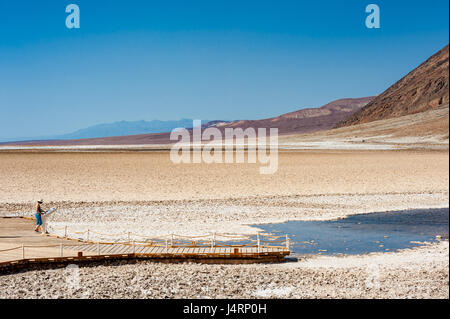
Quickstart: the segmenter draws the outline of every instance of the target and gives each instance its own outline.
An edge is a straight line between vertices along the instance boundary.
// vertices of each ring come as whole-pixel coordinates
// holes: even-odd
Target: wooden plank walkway
[[[24,254],[26,259],[44,258],[53,257],[61,257],[61,253],[60,244],[69,245],[63,249],[63,257],[73,257],[78,255],[78,249],[75,245],[80,243],[73,241],[59,239],[42,235],[33,231],[34,227],[33,221],[20,218],[0,218],[0,263],[22,259]],[[86,255],[94,255],[93,251],[89,253],[86,251]],[[24,252],[21,246],[25,245]],[[12,249],[18,247],[20,249]]]
[[[21,218],[0,218],[0,266],[9,266],[13,264],[32,262],[56,262],[90,259],[94,260],[107,259],[112,257],[158,259],[164,259],[166,262],[172,260],[176,262],[195,259],[202,262],[206,262],[214,260],[225,263],[254,262],[280,262],[290,253],[288,249],[280,247],[260,247],[259,253],[257,247],[241,247],[237,248],[227,247],[166,247],[137,244],[110,244],[88,243],[74,240],[42,235],[33,231],[34,227],[33,221]]]

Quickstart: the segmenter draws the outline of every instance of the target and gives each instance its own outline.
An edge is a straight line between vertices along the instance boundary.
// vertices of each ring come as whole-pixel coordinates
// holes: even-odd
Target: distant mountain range
[[[37,145],[127,145],[150,144],[166,144],[173,143],[170,139],[170,131],[177,127],[192,128],[193,122],[187,118],[177,121],[125,122],[125,121],[108,124],[97,125],[69,134],[48,139],[3,143],[4,144]],[[202,128],[215,127],[223,131],[227,128],[234,128],[238,127],[244,129],[251,127],[256,128],[279,128],[279,134],[296,134],[314,132],[333,128],[336,124],[357,111],[371,101],[375,97],[365,97],[363,98],[350,98],[337,100],[318,108],[307,108],[275,117],[261,120],[213,121],[202,121]]]
[[[120,121],[112,123],[99,124],[78,130],[72,133],[60,135],[32,137],[16,139],[15,140],[25,141],[48,140],[66,140],[83,139],[96,138],[120,136],[158,133],[169,132],[176,128],[192,128],[193,123],[193,119],[183,119],[179,120],[162,121],[158,120],[147,121],[143,120],[139,121]],[[203,121],[203,123],[213,122],[211,123],[220,122],[225,122],[223,121]],[[1,139],[0,142],[4,142],[11,141],[11,139]]]
[[[350,98],[333,101],[319,108],[308,108],[266,119],[258,120],[216,121],[203,121],[203,127],[218,127],[222,132],[227,128],[278,128],[280,135],[289,135],[311,133],[329,130],[335,128],[385,120],[421,113],[439,111],[422,117],[416,117],[417,124],[413,129],[423,135],[433,132],[439,132],[448,139],[448,118],[442,117],[442,112],[448,112],[449,94],[449,49],[448,45],[434,55],[384,92],[376,97]],[[192,119],[183,119],[179,121],[155,121],[119,122],[94,126],[69,134],[46,140],[0,143],[14,145],[131,145],[154,144],[170,144],[170,131],[177,127],[192,128]],[[404,128],[389,127],[390,134],[394,131],[404,130]],[[426,120],[428,124],[422,123],[422,118]]]
[[[146,121],[143,120],[139,121],[122,121],[96,125],[76,131],[70,134],[61,135],[56,139],[78,139],[91,138],[106,137],[132,135],[169,132],[176,128],[192,128],[193,120],[191,119],[182,119],[180,120],[162,121],[158,120]]]

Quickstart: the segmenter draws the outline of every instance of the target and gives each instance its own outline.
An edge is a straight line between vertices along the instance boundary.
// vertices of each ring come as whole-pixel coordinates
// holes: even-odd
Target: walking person
[[[41,199],[39,202],[38,200],[35,209],[36,226],[34,230],[35,232],[39,232],[39,231],[43,232],[42,226],[43,224],[42,219],[42,215],[46,213],[45,212],[41,207],[41,205],[43,202]]]

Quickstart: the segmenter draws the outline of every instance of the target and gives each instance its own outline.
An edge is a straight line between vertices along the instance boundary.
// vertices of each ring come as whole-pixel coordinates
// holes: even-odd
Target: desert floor
[[[42,198],[46,201],[44,207],[58,207],[58,212],[51,216],[49,222],[55,233],[60,226],[66,225],[77,230],[94,229],[103,233],[133,232],[153,236],[175,233],[187,235],[217,232],[254,233],[258,230],[251,224],[281,222],[288,220],[334,219],[352,214],[420,208],[448,208],[449,194],[449,151],[335,151],[313,150],[305,151],[279,152],[279,170],[273,175],[259,175],[259,167],[263,164],[172,164],[168,152],[43,152],[38,151],[0,152],[0,215],[30,215],[35,200]],[[324,257],[301,259],[297,262],[278,265],[248,265],[244,266],[131,264],[107,265],[91,268],[82,268],[81,277],[85,284],[95,288],[93,294],[98,297],[126,297],[126,288],[135,276],[153,273],[152,277],[146,277],[144,291],[128,294],[132,297],[303,297],[428,297],[449,298],[448,240],[440,243],[402,252],[345,257]],[[38,273],[47,278],[64,270],[34,270],[30,272],[0,276],[1,287],[10,287],[6,292],[0,287],[0,297],[33,297],[53,289],[46,283],[34,279]],[[211,286],[200,285],[202,280],[216,279]],[[378,286],[368,283],[376,271]],[[199,283],[199,287],[184,287],[194,282]],[[31,281],[42,284],[29,289]],[[69,296],[59,290],[51,294]],[[83,297],[81,289],[72,296]],[[166,288],[174,285],[178,288],[171,292]]]
[[[270,196],[303,195],[365,194],[425,193],[448,192],[449,172],[448,165],[449,151],[294,151],[292,152],[280,152],[278,171],[272,175],[260,175],[259,168],[264,164],[173,164],[170,160],[168,152],[118,152],[114,153],[38,152],[0,152],[1,204],[14,203],[32,204],[36,199],[43,198],[48,201],[59,202],[64,201],[75,202],[180,200],[203,199],[221,199]]]

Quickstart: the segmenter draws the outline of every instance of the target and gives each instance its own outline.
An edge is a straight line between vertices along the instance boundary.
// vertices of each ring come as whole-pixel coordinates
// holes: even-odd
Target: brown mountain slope
[[[238,127],[244,129],[251,127],[256,128],[278,128],[280,134],[295,134],[306,133],[330,129],[334,127],[338,122],[346,118],[374,99],[374,97],[365,97],[363,98],[350,98],[337,100],[327,104],[319,108],[311,108],[303,109],[271,118],[259,120],[243,120],[224,124],[219,128],[234,128]]]
[[[338,122],[343,120],[375,98],[373,97],[366,97],[362,98],[350,98],[337,100],[327,104],[319,108],[308,108],[267,119],[257,120],[244,120],[232,122],[216,122],[212,125],[206,125],[203,127],[218,127],[223,133],[226,128],[240,128],[245,129],[251,127],[256,128],[279,128],[279,134],[297,134],[315,132],[333,128]],[[33,141],[6,143],[0,143],[0,145],[47,145],[51,146],[64,145],[132,145],[155,144],[168,144],[176,141],[170,141],[170,133],[157,133],[153,134],[145,134],[125,136],[69,140],[57,140]]]
[[[281,145],[313,145],[333,148],[340,144],[343,148],[369,149],[386,148],[429,148],[448,149],[449,133],[449,107],[448,104],[438,108],[413,114],[387,119],[380,120],[376,121],[307,134],[299,134],[282,136],[279,141]]]
[[[425,111],[438,108],[441,106],[449,103],[449,45],[445,47],[388,89],[360,110],[338,124],[337,127],[366,123],[383,119],[387,119]]]
[[[288,119],[293,119],[308,118],[322,116],[330,115],[330,114],[343,112],[344,113],[354,113],[374,99],[373,95],[372,97],[358,98],[352,98],[342,99],[336,100],[325,105],[319,108],[312,108],[304,109],[289,113],[281,115],[277,118]]]

